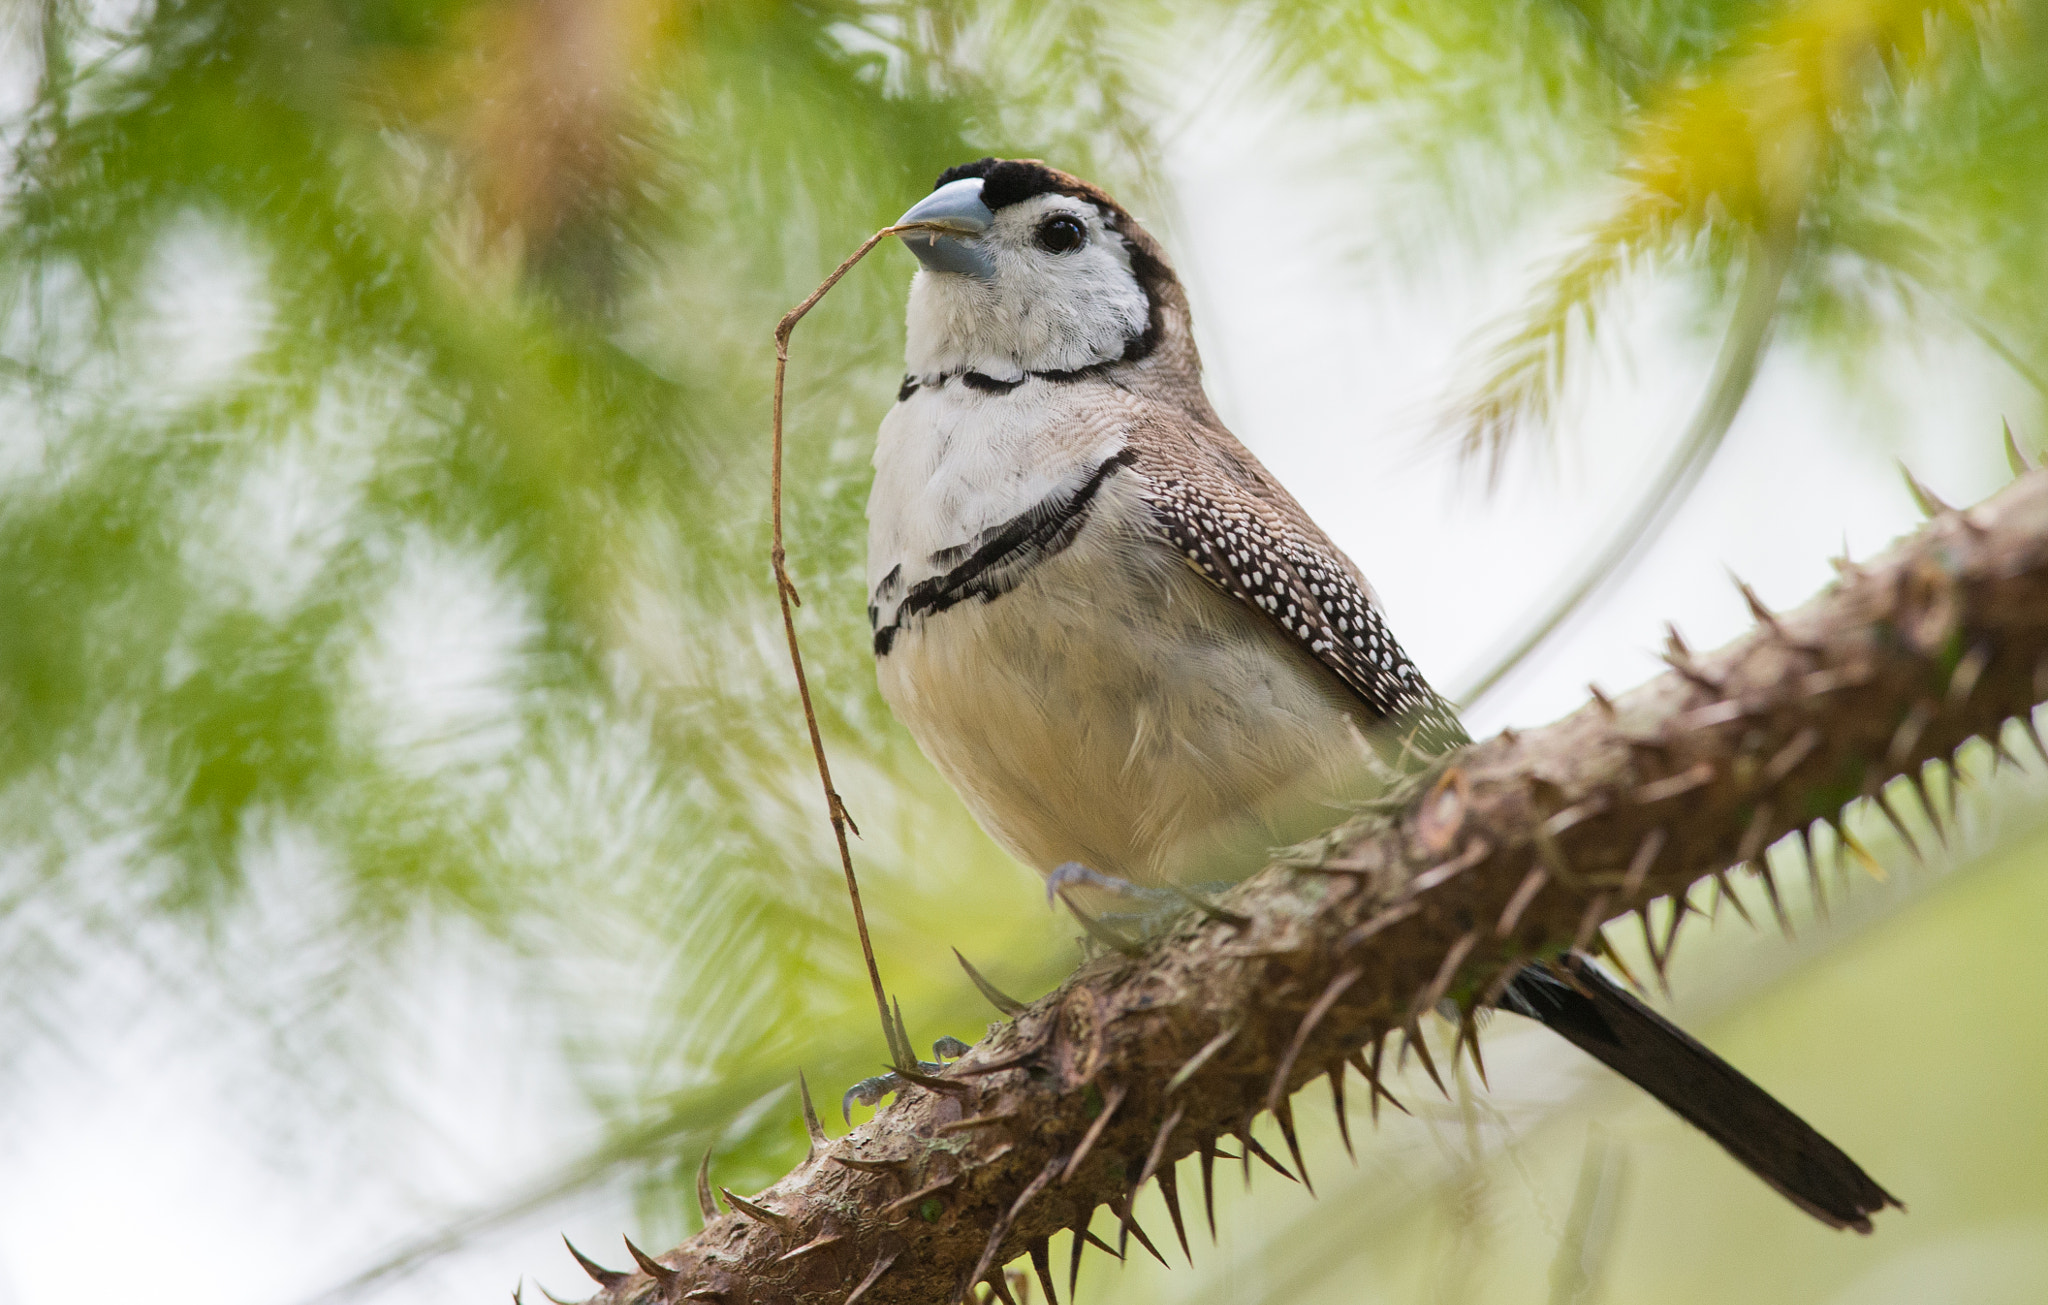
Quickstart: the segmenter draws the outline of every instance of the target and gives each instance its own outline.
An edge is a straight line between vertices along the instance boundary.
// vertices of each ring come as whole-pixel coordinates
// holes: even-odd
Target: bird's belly
[[[1286,641],[1260,615],[1217,592],[1168,550],[1097,521],[1001,597],[958,604],[904,630],[877,664],[882,693],[922,748],[996,840],[1043,873],[1068,860],[1142,884],[1234,880],[1266,863],[1272,848],[1310,836],[1344,817],[1344,802],[1368,795],[1378,786],[1378,767],[1352,719],[1357,706],[1322,667]]]

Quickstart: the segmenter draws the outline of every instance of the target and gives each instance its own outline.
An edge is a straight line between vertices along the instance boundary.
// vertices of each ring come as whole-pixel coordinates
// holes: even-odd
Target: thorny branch
[[[1981,506],[1959,513],[1927,497],[1935,519],[1878,561],[1843,565],[1838,582],[1796,612],[1775,616],[1750,597],[1758,627],[1720,651],[1694,655],[1673,633],[1667,673],[1613,700],[1601,695],[1557,724],[1469,746],[1403,800],[1356,819],[1225,896],[1229,915],[1191,916],[1141,958],[1107,955],[1020,1012],[940,1076],[921,1076],[869,1124],[829,1141],[805,1103],[812,1153],[784,1179],[721,1214],[703,1183],[706,1229],[631,1273],[592,1267],[602,1305],[675,1305],[680,1301],[930,1305],[960,1299],[985,1280],[1006,1299],[1000,1266],[1027,1253],[1048,1292],[1055,1286],[1047,1238],[1107,1207],[1147,1251],[1153,1239],[1129,1220],[1132,1196],[1156,1178],[1185,1246],[1175,1163],[1197,1154],[1205,1187],[1226,1135],[1246,1166],[1264,1151],[1249,1137],[1252,1118],[1271,1110],[1294,1151],[1291,1093],[1324,1075],[1341,1104],[1348,1065],[1364,1075],[1378,1105],[1377,1067],[1390,1034],[1423,1052],[1418,1022],[1447,997],[1469,1012],[1527,960],[1593,940],[1602,923],[1741,867],[1762,877],[1776,900],[1765,850],[1793,832],[1811,857],[1811,824],[1832,824],[1836,847],[1860,854],[1838,825],[1844,806],[1867,797],[1898,822],[1892,780],[1928,808],[1925,768],[1952,771],[1958,748],[1982,736],[2003,756],[2002,728],[2016,718],[2032,736],[2032,706],[2048,695],[2048,472],[2032,472]],[[1655,953],[1666,959],[1686,911],[1677,910]]]

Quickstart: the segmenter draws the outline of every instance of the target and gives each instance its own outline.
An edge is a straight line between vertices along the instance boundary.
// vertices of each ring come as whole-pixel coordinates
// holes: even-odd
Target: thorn
[[[1110,1203],[1112,1211],[1119,1216],[1120,1240],[1125,1232],[1137,1240],[1162,1266],[1170,1269],[1170,1264],[1160,1252],[1133,1216],[1133,1202],[1130,1195],[1126,1194],[1118,1200]]]
[[[1896,811],[1884,788],[1880,786],[1871,795],[1874,802],[1886,817],[1916,860],[1924,865],[1925,859],[1917,842]]]
[[[1950,679],[1946,695],[1948,707],[1952,710],[1966,706],[1970,697],[1992,659],[1991,653],[1985,645],[1980,644],[1973,647],[1960,658]]]
[[[1670,992],[1666,968],[1666,957],[1659,951],[1658,942],[1653,929],[1647,904],[1633,912],[1639,920],[1644,944],[1658,978],[1660,987],[1668,999]]]
[[[1727,870],[1725,867],[1714,872],[1716,895],[1712,913],[1717,914],[1720,902],[1725,898],[1747,925],[1754,930],[1757,926],[1755,921],[1727,878]]]
[[[1598,893],[1589,901],[1574,937],[1571,950],[1585,950],[1603,922],[1609,905],[1609,896],[1605,893]]]
[[[894,1042],[892,1049],[893,1064],[889,1068],[901,1075],[915,1071],[918,1065],[901,1011],[900,999],[892,997]]]
[[[1019,1112],[1014,1108],[1009,1108],[998,1111],[959,1119],[938,1125],[934,1132],[940,1134],[966,1131],[1001,1123],[1015,1118]]]
[[[1505,939],[1512,934],[1523,913],[1548,880],[1548,871],[1539,861],[1533,864],[1503,909],[1495,930],[1495,937]]]
[[[931,1075],[914,1069],[892,1071],[906,1082],[936,1093],[961,1097],[973,1096],[977,1090],[972,1083]]]
[[[1334,1114],[1347,1155],[1355,1166],[1356,1156],[1348,1124],[1348,1116],[1345,1099],[1344,1063],[1341,1059],[1331,1063],[1325,1072],[1329,1083]]]
[[[958,1181],[960,1174],[957,1172],[944,1178],[937,1180],[883,1205],[880,1212],[885,1215],[893,1215],[900,1211],[911,1209],[925,1199],[951,1186]]]
[[[1141,1187],[1150,1180],[1161,1164],[1166,1143],[1173,1129],[1178,1126],[1184,1116],[1184,1107],[1178,1107],[1166,1117],[1157,1131],[1146,1160],[1135,1183],[1135,1187]]]
[[[1241,930],[1253,924],[1252,917],[1231,911],[1216,905],[1205,898],[1177,884],[1168,883],[1168,889],[1194,908],[1207,920],[1228,925],[1234,929]]]
[[[770,1227],[786,1240],[795,1241],[800,1231],[793,1219],[735,1194],[728,1189],[720,1188],[729,1206],[737,1212]]]
[[[955,947],[953,951],[959,963],[979,992],[1005,1016],[1015,1016],[1026,1009],[1026,1004],[1002,992],[989,981]]]
[[[1245,1149],[1245,1160],[1247,1175],[1249,1174],[1249,1159],[1254,1155],[1277,1173],[1291,1181],[1299,1181],[1294,1173],[1290,1171],[1252,1136],[1248,1126],[1235,1133],[1238,1139]]]
[[[1902,719],[1890,742],[1887,752],[1887,761],[1893,768],[1903,768],[1909,764],[1927,727],[1937,715],[1937,706],[1931,701],[1923,699],[1914,703]]]
[[[827,1157],[836,1164],[862,1172],[880,1174],[897,1173],[907,1168],[911,1162],[906,1158],[897,1158],[882,1160],[871,1160],[834,1153]]]
[[[809,1146],[805,1163],[810,1164],[822,1149],[830,1145],[830,1141],[822,1127],[804,1076],[800,1069],[799,1084],[803,1119],[809,1140]]]
[[[826,1233],[777,1257],[776,1263],[786,1263],[838,1243],[844,1239],[843,1234]]]
[[[1807,726],[1771,758],[1760,775],[1759,784],[1765,790],[1774,788],[1810,757],[1822,742],[1822,733],[1816,726]]]
[[[1314,1194],[1312,1183],[1308,1174],[1298,1141],[1291,1110],[1291,1102],[1283,1098],[1278,1109],[1273,1110],[1273,1115],[1282,1133],[1301,1183],[1310,1194]]]
[[[1736,857],[1739,862],[1755,860],[1770,842],[1769,833],[1775,814],[1772,804],[1768,802],[1761,802],[1754,809],[1750,820],[1739,842]]]
[[[1405,1114],[1412,1114],[1399,1099],[1385,1087],[1380,1071],[1386,1036],[1383,1032],[1373,1043],[1371,1056],[1369,1062],[1361,1049],[1352,1053],[1351,1063],[1366,1079],[1371,1087],[1370,1104],[1372,1119],[1376,1126],[1378,1121],[1379,1101],[1383,1098],[1392,1106]]]
[[[1615,705],[1600,688],[1596,683],[1589,682],[1587,686],[1588,692],[1604,715],[1611,720],[1617,716]]]
[[[1064,1182],[1070,1180],[1086,1158],[1126,1096],[1127,1087],[1123,1085],[1114,1085],[1105,1093],[1103,1107],[1084,1135],[1081,1142],[1066,1164],[1060,1180]]]
[[[1645,996],[1649,995],[1649,990],[1627,965],[1625,961],[1607,940],[1605,933],[1596,934],[1596,944],[1595,953],[1605,959],[1632,987]]]
[[[1813,845],[1811,827],[1810,823],[1799,828],[1800,846],[1810,887],[1810,892],[1822,922],[1826,923],[1829,917],[1829,909],[1819,864]]]
[[[1214,1211],[1213,1166],[1218,1154],[1212,1138],[1204,1138],[1198,1147],[1203,1194],[1203,1202],[1208,1225],[1213,1245],[1217,1243],[1217,1234]]]
[[[1471,930],[1460,937],[1447,951],[1434,978],[1419,996],[1410,1012],[1411,1018],[1424,1012],[1434,1009],[1444,996],[1459,970],[1471,953],[1479,940],[1479,931]]]
[[[1403,1055],[1412,1046],[1429,1076],[1447,1101],[1451,1096],[1434,1063],[1420,1029],[1416,1014],[1411,1013],[1403,1030],[1405,1037],[1402,1049]]]
[[[1034,1271],[1047,1299],[1048,1305],[1060,1305],[1051,1271],[1050,1262],[1049,1240],[1043,1236],[1029,1243],[1028,1250]]]
[[[1639,894],[1650,870],[1668,842],[1668,830],[1660,825],[1646,832],[1632,857],[1622,885],[1622,900],[1630,900]]]
[[[2048,746],[2044,746],[2043,739],[2034,719],[2032,707],[2016,714],[2015,718],[2021,725],[2024,732],[2044,764],[2048,764]]]
[[[970,1283],[982,1281],[992,1268],[997,1267],[996,1260],[1002,1242],[1023,1210],[1044,1191],[1063,1167],[1063,1158],[1054,1155],[1018,1196],[1008,1210],[990,1230],[984,1250],[972,1273],[967,1277]]]
[[[1783,628],[1778,618],[1760,598],[1749,584],[1731,573],[1731,577],[1734,581],[1750,613],[1755,621],[1769,630],[1776,636],[1782,639],[1784,635]]]
[[[1843,827],[1837,826],[1842,848],[1856,859],[1858,863],[1871,878],[1880,883],[1888,882],[1889,877],[1883,866],[1869,851],[1864,845]]]
[[[1794,939],[1793,926],[1784,908],[1773,873],[1766,859],[1760,857],[1748,863],[1751,869],[1762,882],[1774,914],[1786,939],[1790,941]]]
[[[709,1165],[711,1153],[708,1148],[702,1157],[696,1177],[697,1197],[701,1215],[706,1225],[721,1217],[722,1212],[714,1199],[709,1179]]]
[[[854,1305],[867,1290],[888,1271],[900,1254],[902,1249],[900,1245],[884,1253],[879,1252],[873,1266],[861,1282],[846,1298],[841,1305]]]
[[[544,1287],[536,1283],[537,1287],[543,1296],[554,1305],[586,1305],[582,1302],[571,1302],[555,1296]]]
[[[515,1305],[524,1305],[523,1296],[523,1275],[515,1284],[515,1288],[510,1292]]]
[[[1232,1026],[1221,1031],[1212,1038],[1171,1077],[1164,1090],[1164,1095],[1170,1095],[1185,1084],[1210,1059],[1237,1036],[1240,1026]]]
[[[2023,476],[2033,469],[2026,456],[2017,443],[2009,421],[2002,420],[2005,450],[2009,465],[2015,477]]]
[[[1188,1265],[1192,1268],[1192,1256],[1186,1232],[1177,1190],[1177,1175],[1174,1165],[1168,1164],[1158,1172],[1156,1180],[1162,1199],[1168,1210],[1178,1241]]]
[[[564,1235],[564,1244],[579,1265],[600,1287],[610,1290],[629,1280],[632,1275],[628,1273],[606,1269],[586,1256]]]
[[[1304,1015],[1277,1065],[1267,1093],[1266,1108],[1278,1115],[1287,1095],[1288,1083],[1298,1056],[1310,1034],[1340,998],[1363,975],[1363,967],[1354,966],[1336,974]]]
[[[1458,1044],[1454,1049],[1454,1070],[1457,1047],[1469,1046],[1471,1059],[1485,1089],[1490,1091],[1490,1085],[1480,1049],[1476,1013],[1473,1009],[1468,1008],[1461,1012]]]
[[[1897,464],[1909,492],[1924,515],[1930,518],[1951,513],[1955,510],[1917,480],[1904,462],[1900,460]]]
[[[1070,1262],[1069,1296],[1072,1300],[1077,1282],[1079,1269],[1085,1245],[1092,1245],[1115,1258],[1121,1260],[1122,1256],[1093,1233],[1088,1226],[1092,1220],[1094,1207],[1091,1205],[1078,1216],[1078,1221],[1070,1228],[1073,1234]]]
[[[1689,899],[1689,888],[1686,893],[1674,896],[1672,914],[1667,927],[1663,944],[1663,957],[1666,968],[1674,954],[1676,937],[1685,918],[1694,911]],[[1671,994],[1664,967],[1659,968],[1660,983],[1668,1000]]]
[[[643,1251],[628,1238],[623,1238],[632,1257],[643,1273],[663,1285],[680,1276],[679,1271],[661,1264]]]
[[[1100,944],[1125,956],[1135,958],[1145,955],[1145,947],[1096,920],[1077,906],[1064,889],[1058,891],[1057,895],[1091,938]]]
[[[1927,789],[1924,774],[1924,765],[1906,769],[1905,777],[1921,807],[1924,815],[1942,847],[1948,847],[1948,834],[1947,829]]]
[[[1001,1301],[1003,1305],[1018,1305],[1009,1288],[1004,1275],[1000,1269],[990,1274],[985,1280],[991,1291],[991,1301]]]

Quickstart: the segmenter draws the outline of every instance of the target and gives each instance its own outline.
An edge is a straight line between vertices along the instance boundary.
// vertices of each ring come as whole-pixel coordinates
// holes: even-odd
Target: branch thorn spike
[[[1113,1086],[1105,1093],[1103,1107],[1082,1138],[1081,1142],[1065,1165],[1059,1180],[1063,1182],[1071,1180],[1098,1140],[1126,1096],[1127,1086],[1118,1084]]]
[[[1177,1239],[1188,1264],[1192,1267],[1192,1255],[1185,1229],[1177,1188],[1177,1175],[1174,1165],[1170,1163],[1159,1170],[1156,1179],[1162,1199],[1167,1209],[1176,1232]]]
[[[643,1273],[657,1282],[664,1285],[680,1276],[678,1271],[661,1264],[642,1250],[628,1238],[623,1238],[630,1254]]]
[[[1054,1278],[1051,1271],[1049,1240],[1041,1236],[1029,1243],[1028,1250],[1036,1276],[1047,1299],[1048,1305],[1059,1305]]]
[[[1213,1138],[1205,1138],[1199,1145],[1200,1170],[1202,1182],[1204,1207],[1213,1246],[1217,1240],[1217,1233],[1214,1210],[1213,1169],[1217,1154]]]
[[[1436,1067],[1421,1030],[1416,1014],[1411,1013],[1404,1028],[1403,1057],[1412,1046],[1425,1070],[1447,1101],[1453,1099]]]
[[[1345,1064],[1341,1059],[1333,1062],[1326,1071],[1332,1098],[1333,1110],[1342,1141],[1353,1164],[1356,1165],[1356,1155],[1349,1129],[1344,1080]]]
[[[1717,914],[1720,903],[1725,899],[1748,926],[1754,929],[1758,926],[1727,877],[1727,871],[1725,867],[1714,872],[1716,896],[1709,915]]]
[[[1265,1106],[1278,1117],[1286,1100],[1291,1074],[1298,1057],[1311,1033],[1339,999],[1363,975],[1363,967],[1353,966],[1336,974],[1304,1015],[1279,1061],[1269,1085]],[[1283,1120],[1283,1126],[1289,1134],[1291,1147],[1291,1120]]]
[[[2009,420],[2002,419],[2004,446],[2009,465],[2015,477],[2023,476],[2034,469],[2026,455],[2017,443]]]
[[[1254,1155],[1277,1173],[1291,1181],[1299,1181],[1294,1173],[1290,1171],[1253,1137],[1248,1126],[1237,1133],[1238,1138],[1245,1148],[1246,1158],[1247,1186],[1249,1185],[1249,1158]]]
[[[1783,905],[1773,872],[1766,858],[1759,857],[1748,863],[1753,872],[1763,883],[1767,898],[1782,932],[1788,941],[1794,940],[1793,926]]]
[[[625,1272],[606,1269],[586,1256],[564,1235],[564,1244],[579,1265],[600,1287],[609,1290],[629,1280],[631,1275]]]
[[[795,1241],[799,1229],[793,1219],[733,1193],[730,1189],[719,1188],[727,1203],[734,1211],[769,1227],[787,1240]]]
[[[885,1252],[879,1252],[869,1272],[845,1299],[841,1305],[854,1305],[889,1269],[901,1253],[902,1249],[900,1245]]]
[[[811,1163],[821,1151],[830,1144],[830,1140],[825,1133],[815,1108],[805,1077],[800,1069],[799,1083],[802,1112],[809,1143],[805,1164]]]
[[[1126,1233],[1136,1239],[1162,1266],[1171,1269],[1169,1263],[1133,1216],[1134,1203],[1131,1194],[1127,1194],[1111,1205],[1112,1211],[1118,1215],[1120,1222],[1120,1242]]]
[[[701,1160],[696,1176],[696,1194],[703,1221],[707,1225],[719,1218],[722,1213],[715,1200],[709,1180],[709,1167],[711,1153],[708,1147]]]
[[[1476,1013],[1474,1009],[1468,1008],[1461,1012],[1459,1035],[1459,1047],[1469,1047],[1470,1058],[1484,1088],[1490,1091],[1490,1086],[1480,1047]]]
[[[1873,802],[1885,816],[1915,859],[1924,864],[1925,858],[1916,840],[1891,803],[1884,787],[1880,785],[1872,794]]]
[[[958,949],[953,948],[956,959],[978,990],[1004,1015],[1013,1017],[1026,1009],[1026,1004],[1004,993],[984,977],[964,956]]]
[[[1305,1165],[1292,1118],[1291,1101],[1283,1097],[1278,1108],[1272,1111],[1288,1148],[1300,1181],[1306,1190],[1313,1196],[1313,1187]]]
[[[1943,501],[1915,477],[1904,461],[1900,460],[1897,465],[1911,496],[1923,514],[1930,518],[1952,513],[1956,510]]]

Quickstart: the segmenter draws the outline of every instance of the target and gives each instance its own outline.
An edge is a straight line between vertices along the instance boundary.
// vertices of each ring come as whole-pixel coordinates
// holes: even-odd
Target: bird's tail
[[[1532,964],[1521,971],[1500,1002],[1502,1008],[1536,1019],[1640,1087],[1711,1138],[1756,1175],[1801,1208],[1835,1228],[1870,1232],[1870,1216],[1889,1206],[1904,1207],[1845,1154],[1783,1104],[1609,978],[1590,958],[1571,952],[1552,967]]]

